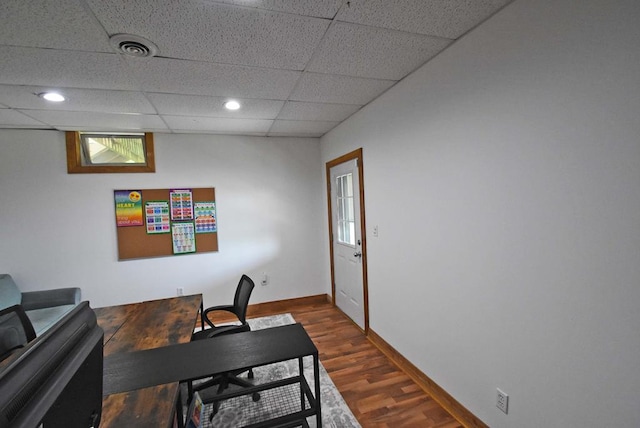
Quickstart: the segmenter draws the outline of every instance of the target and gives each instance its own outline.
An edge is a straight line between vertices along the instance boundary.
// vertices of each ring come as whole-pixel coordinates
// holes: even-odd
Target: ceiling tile
[[[159,132],[189,132],[254,135],[319,136],[360,109],[439,52],[454,39],[467,32],[512,0],[107,0],[0,0],[0,108],[4,107],[0,127],[130,131],[142,129]],[[115,51],[108,42],[109,34],[129,33],[146,38],[158,45],[159,53],[155,58],[134,58]],[[70,100],[62,104],[48,104],[33,94],[53,88],[66,94]],[[222,109],[222,102],[229,97],[239,99],[244,107],[235,113]]]
[[[45,87],[0,85],[0,102],[12,108],[44,110],[90,111],[99,112],[154,114],[155,110],[142,93],[126,91],[116,91],[64,88],[58,91],[68,99],[61,103],[49,102],[37,96],[36,94],[59,88]]]
[[[87,0],[102,24],[109,33],[126,33],[143,36],[158,46],[160,56],[174,58],[296,70],[302,70],[327,29],[329,20],[216,3],[207,3],[195,0],[111,0]]]
[[[87,13],[86,7],[81,0],[45,0],[33,1],[7,0],[0,2],[0,44],[16,46],[52,48],[75,50],[112,52],[106,34],[94,18]]]
[[[136,84],[132,78],[122,66],[119,56],[116,54],[66,51],[60,50],[0,46],[0,84],[27,85],[36,85],[58,87],[68,87],[129,90],[138,89]]]
[[[195,117],[179,116],[163,115],[162,117],[173,131],[213,132],[216,133],[241,133],[245,132],[258,133],[266,133],[269,129],[273,121],[272,120],[252,119],[213,118],[211,117]]]
[[[286,137],[307,138],[320,138],[325,133],[276,133],[270,132],[265,136],[272,137]]]
[[[397,82],[391,80],[369,79],[353,77],[321,74],[313,73],[304,73],[290,99],[296,101],[302,101],[326,103],[360,104],[365,105]]]
[[[127,61],[134,74],[142,83],[144,90],[149,92],[238,97],[243,98],[265,98],[275,100],[286,100],[302,72],[258,68],[190,61],[182,61],[159,58],[128,58]]]
[[[135,130],[158,129],[166,129],[166,126],[158,116],[149,115],[129,114],[100,113],[94,112],[80,112],[36,110],[30,110],[26,113],[32,117],[59,129],[93,128],[92,131],[122,131]]]
[[[228,131],[206,130],[199,130],[195,129],[191,130],[188,129],[184,130],[175,130],[170,133],[177,134],[193,134],[216,135],[240,135],[245,136],[266,137],[268,132],[264,131],[257,132],[247,131]]]
[[[314,56],[307,70],[314,72],[329,73],[353,76],[397,80],[401,79],[437,54],[449,44],[450,40],[422,35],[345,23],[338,23],[330,28],[319,50]]]
[[[15,128],[50,128],[49,126],[43,123],[33,119],[17,111],[9,109],[0,109],[0,128],[6,128],[10,127]]]
[[[263,119],[275,119],[278,114],[284,105],[284,101],[256,99],[247,99],[233,98],[241,103],[241,109],[234,111],[230,111],[224,107],[224,103],[231,98],[227,97],[209,97],[203,96],[148,93],[147,96],[160,114],[191,116],[198,116]]]
[[[343,2],[343,0],[298,0],[294,1],[280,0],[220,0],[216,2],[269,10],[283,12],[300,15],[327,18],[333,18]]]
[[[362,107],[360,105],[344,104],[314,103],[288,101],[284,106],[277,119],[294,120],[309,120],[332,121],[343,121]]]
[[[456,39],[483,21],[512,0],[350,0],[348,7],[342,7],[337,16],[337,20],[387,28],[447,38]]]
[[[317,134],[321,135],[327,132],[336,126],[340,122],[336,121],[302,121],[280,120],[275,120],[270,130],[269,134],[294,134],[298,135],[309,134]]]
[[[143,130],[137,129],[127,129],[117,130],[109,129],[108,132],[139,132],[162,133],[171,133],[163,123],[161,128],[157,128],[149,127]],[[72,126],[59,126],[55,128],[61,131],[68,131],[91,132],[96,132],[96,127]]]

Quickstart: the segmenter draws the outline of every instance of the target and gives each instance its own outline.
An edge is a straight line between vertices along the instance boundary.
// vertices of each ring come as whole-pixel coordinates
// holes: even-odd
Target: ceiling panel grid
[[[373,100],[507,4],[510,0],[231,0],[32,0],[5,0],[0,3],[0,121],[0,127],[69,130],[183,132],[277,136],[320,137]],[[145,58],[126,56],[109,38],[117,34],[128,34],[145,39],[157,46],[155,56]],[[67,102],[51,104],[36,95],[53,89],[65,94]],[[235,112],[222,107],[228,99],[237,99],[243,107]]]

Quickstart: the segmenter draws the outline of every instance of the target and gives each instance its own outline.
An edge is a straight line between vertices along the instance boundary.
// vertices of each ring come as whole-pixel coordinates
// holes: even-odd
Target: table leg
[[[204,330],[204,323],[205,325],[204,318],[204,314],[203,303],[201,300],[200,308],[199,313],[200,311],[200,315],[201,329]]]
[[[176,405],[176,415],[178,428],[184,428],[184,418],[182,404],[181,389],[179,385],[178,390],[178,395]]]
[[[305,409],[305,394],[302,380],[299,384],[300,386],[301,409],[303,412]],[[299,375],[301,378],[304,377],[303,357],[299,357],[298,359],[299,365]]]
[[[315,385],[315,396],[317,408],[316,418],[317,422],[317,427],[320,428],[322,427],[321,406],[320,386],[319,371],[319,357],[316,352],[313,356],[314,383]]]

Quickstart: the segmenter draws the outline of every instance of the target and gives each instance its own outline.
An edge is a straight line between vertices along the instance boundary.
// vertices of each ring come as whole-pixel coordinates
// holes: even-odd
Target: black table
[[[293,383],[299,383],[301,394],[301,411],[254,426],[293,426],[296,421],[300,422],[309,416],[316,416],[317,426],[321,427],[319,368],[318,351],[301,324],[292,324],[283,326],[222,336],[209,339],[145,350],[111,355],[104,358],[103,395],[135,390],[172,382],[194,380],[216,374],[245,369],[295,359],[299,359],[299,375],[289,378],[245,388],[239,392],[222,393],[216,399],[223,399],[266,390]],[[311,390],[302,371],[304,356],[313,356],[315,396],[311,394]],[[305,409],[304,400],[305,396],[311,407]]]

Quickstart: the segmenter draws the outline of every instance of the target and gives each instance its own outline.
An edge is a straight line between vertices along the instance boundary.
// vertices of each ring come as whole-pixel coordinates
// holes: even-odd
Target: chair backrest
[[[243,274],[237,287],[234,299],[234,312],[240,321],[244,324],[246,323],[246,314],[249,301],[252,291],[255,285],[253,281],[247,275]]]
[[[21,305],[15,305],[0,311],[0,361],[10,355],[14,350],[22,347],[35,338],[36,334],[30,321],[23,309]]]

